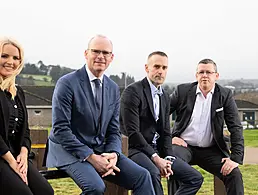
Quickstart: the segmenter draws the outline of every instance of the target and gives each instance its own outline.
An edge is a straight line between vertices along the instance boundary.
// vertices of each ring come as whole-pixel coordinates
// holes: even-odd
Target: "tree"
[[[117,75],[110,75],[110,77],[109,78],[113,80],[115,83],[119,85],[120,83],[120,77]]]
[[[121,78],[117,75],[110,75],[110,77],[109,78],[113,80],[121,89],[121,87],[123,88],[134,82],[135,82],[135,81],[134,77],[130,76],[131,75],[126,75],[126,72],[122,72],[122,74]],[[125,79],[126,76],[126,81]]]
[[[55,83],[56,83],[56,81],[60,78],[61,74],[61,68],[58,64],[57,66],[51,66],[50,75],[52,78],[52,82]]]
[[[37,64],[39,65],[39,70],[43,75],[47,75],[48,70],[48,66],[46,66],[40,59],[40,62],[39,60]]]
[[[52,64],[50,72],[50,76],[52,77],[52,82],[55,83],[56,83],[58,79],[64,75],[69,73],[75,70],[73,70],[73,69],[65,67],[60,67],[60,65],[54,66]]]
[[[163,91],[166,91],[169,95],[172,94],[175,89],[175,87],[170,87],[169,85],[165,84],[163,86],[162,84],[162,88],[165,90]]]

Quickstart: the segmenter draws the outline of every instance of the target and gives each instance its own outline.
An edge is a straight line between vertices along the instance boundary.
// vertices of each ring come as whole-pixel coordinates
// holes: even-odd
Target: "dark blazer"
[[[231,90],[216,84],[214,92],[212,99],[211,108],[211,126],[214,137],[215,142],[219,148],[225,155],[229,157],[234,161],[241,164],[243,163],[244,151],[244,147],[243,130],[238,114],[238,110],[235,102],[233,98]],[[174,136],[180,137],[181,133],[185,130],[189,123],[194,107],[196,98],[196,94],[197,82],[192,83],[184,84],[179,85],[171,96],[170,109],[170,113],[176,112],[176,120],[173,129],[172,134],[173,138]],[[231,147],[229,152],[223,133],[224,119],[230,133]]]
[[[9,109],[6,97],[3,91],[1,89],[0,92],[0,154],[1,156],[5,154],[6,152],[10,151],[9,147],[8,138],[9,117]],[[28,127],[28,119],[27,110],[25,104],[25,98],[22,88],[16,85],[17,89],[17,95],[20,101],[25,115],[24,118],[24,122],[21,131],[21,136],[19,140],[20,147],[25,146],[28,150],[28,152],[30,152],[31,144],[30,135],[30,131]]]
[[[120,124],[122,133],[129,136],[129,156],[139,152],[143,152],[145,154],[150,158],[156,152],[151,146],[152,141],[154,136],[157,129],[157,123],[155,119],[152,96],[150,86],[146,77],[142,80],[134,83],[127,87],[122,94],[121,99],[120,120]],[[164,157],[172,154],[171,134],[170,130],[169,113],[169,99],[168,94],[163,91],[163,95],[161,96],[160,113],[159,120],[161,120],[160,137],[157,141],[158,151],[159,149],[160,156]]]
[[[101,119],[101,127],[97,129],[98,122],[98,118],[92,89],[88,75],[84,65],[82,68],[74,72],[68,74],[59,79],[56,85],[53,96],[52,107],[52,128],[49,139],[47,158],[47,167],[57,167],[70,164],[77,161],[81,161],[91,154],[98,152],[114,152],[121,153],[121,135],[119,127],[119,105],[120,95],[118,86],[110,79],[104,75],[102,88],[103,90],[103,104]]]

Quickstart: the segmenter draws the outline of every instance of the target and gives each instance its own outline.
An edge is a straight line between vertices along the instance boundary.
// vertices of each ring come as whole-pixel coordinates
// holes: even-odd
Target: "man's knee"
[[[202,183],[203,183],[204,179],[202,175],[198,170],[197,172],[196,170],[195,175],[193,178],[193,182],[195,186],[200,187],[201,187]]]
[[[153,182],[157,181],[160,182],[161,178],[160,170],[157,168],[154,169],[149,171],[151,178]]]
[[[232,170],[232,171],[227,177],[234,180],[241,180],[242,182],[242,174],[239,168],[238,167]]]
[[[151,176],[152,177],[156,178],[157,177],[161,177],[160,170],[156,167],[150,170],[149,171],[149,172]]]
[[[81,188],[83,192],[82,194],[89,194],[96,195],[100,195],[104,194],[104,193],[106,189],[106,187],[103,181],[102,182],[98,181],[100,182],[94,182],[89,185],[85,186],[82,186]]]
[[[177,157],[181,158],[183,160],[188,163],[192,160],[192,154],[190,149],[185,147],[173,144],[172,146],[173,154]]]
[[[150,172],[146,169],[142,167],[139,171],[139,178],[137,179],[141,180],[145,180],[148,179],[146,180],[151,180],[151,176]]]

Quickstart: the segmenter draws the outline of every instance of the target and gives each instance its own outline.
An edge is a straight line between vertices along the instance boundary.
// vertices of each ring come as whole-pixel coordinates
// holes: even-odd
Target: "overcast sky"
[[[89,39],[96,34],[103,34],[109,37],[113,42],[115,58],[108,70],[107,74],[120,74],[126,72],[139,80],[145,76],[144,65],[149,53],[156,50],[161,50],[167,53],[169,57],[169,66],[167,78],[167,82],[184,82],[193,81],[196,65],[202,58],[211,58],[217,63],[221,79],[235,79],[240,78],[253,79],[258,78],[258,2],[254,0],[182,0],[178,1],[172,0],[77,0],[69,1],[59,0],[6,0],[1,2],[0,35],[11,36],[18,40],[24,46],[26,62],[37,63],[40,59],[47,65],[60,65],[76,69],[82,67],[85,62],[83,54]]]

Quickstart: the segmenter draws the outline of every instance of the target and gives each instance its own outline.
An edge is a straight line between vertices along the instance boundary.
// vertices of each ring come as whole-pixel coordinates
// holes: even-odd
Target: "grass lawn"
[[[258,130],[256,129],[252,129],[254,130],[244,130],[243,133],[244,131],[243,135],[244,133],[245,146],[252,147],[258,147]]]
[[[244,165],[240,167],[243,175],[245,190],[245,195],[258,195],[258,165]],[[53,187],[56,195],[77,195],[81,193],[81,191],[71,179],[57,179],[55,180],[49,180],[49,181]],[[201,172],[205,179],[201,189],[200,190],[197,194],[200,195],[212,195],[214,194],[213,189],[213,176],[205,171],[197,167],[194,168],[196,168]],[[167,184],[165,179],[163,179],[163,183],[165,195],[167,195]]]
[[[32,79],[38,80],[42,80],[43,81],[45,77],[46,81],[47,81],[51,82],[52,78],[51,76],[47,75],[41,75],[27,74],[20,74],[20,76],[24,77],[22,78],[27,78],[31,76],[32,77],[34,78]]]
[[[45,82],[47,81],[39,80],[34,80],[35,87],[36,86],[54,86],[55,84],[49,81]]]
[[[52,81],[52,77],[47,75],[41,75],[25,74],[20,74],[21,77],[26,78],[32,77],[34,81],[34,84],[37,86],[52,86],[55,84],[50,81]]]

